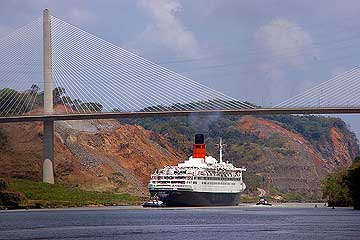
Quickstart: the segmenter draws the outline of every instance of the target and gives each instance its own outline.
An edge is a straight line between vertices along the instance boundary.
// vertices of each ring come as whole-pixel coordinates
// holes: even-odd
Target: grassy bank
[[[24,207],[68,207],[91,206],[95,206],[126,205],[140,204],[143,200],[141,198],[127,194],[121,194],[105,192],[104,193],[98,192],[86,191],[75,187],[71,187],[59,184],[55,184],[53,185],[40,182],[36,182],[28,180],[18,179],[10,179],[9,190],[23,193],[26,198],[20,205]]]

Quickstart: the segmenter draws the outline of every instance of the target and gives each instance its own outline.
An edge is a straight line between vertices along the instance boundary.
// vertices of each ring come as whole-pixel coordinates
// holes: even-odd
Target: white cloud
[[[281,94],[289,92],[289,83],[287,80],[286,76],[286,72],[282,68],[275,64],[270,62],[266,63],[259,63],[257,67],[257,70],[261,73],[262,83],[263,86],[267,86],[260,90],[262,94],[274,100],[278,100]]]
[[[263,26],[257,31],[256,35],[256,39],[259,45],[269,52],[272,56],[273,60],[279,60],[283,62],[285,59],[285,62],[293,66],[300,67],[304,64],[305,58],[317,56],[317,49],[314,47],[312,39],[309,33],[308,33],[295,23],[286,19],[279,18],[271,21],[267,25]]]
[[[150,18],[151,22],[137,39],[135,44],[131,45],[137,45],[142,42],[150,41],[156,43],[174,51],[179,56],[195,56],[199,55],[199,44],[193,33],[189,30],[186,27],[179,17],[184,10],[182,6],[178,0],[141,0],[138,5]]]
[[[293,94],[298,89],[303,89],[311,84],[311,79],[296,79],[296,73],[307,71],[307,61],[318,57],[318,50],[314,45],[311,35],[295,23],[289,20],[278,18],[259,28],[255,34],[256,44],[261,53],[265,55],[265,58],[257,63],[257,69],[263,82],[268,86],[267,90],[267,94],[276,102],[282,99],[289,98],[288,94]]]

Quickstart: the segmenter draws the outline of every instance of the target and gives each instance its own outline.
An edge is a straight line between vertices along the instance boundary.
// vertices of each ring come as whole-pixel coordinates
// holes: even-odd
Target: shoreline
[[[84,211],[95,210],[93,211],[102,210],[147,210],[145,211],[154,210],[181,210],[204,209],[279,209],[283,208],[292,209],[298,209],[300,208],[307,209],[311,208],[316,209],[324,208],[323,209],[333,209],[330,207],[324,206],[324,203],[320,202],[316,203],[276,203],[271,206],[256,205],[256,203],[243,203],[236,206],[218,206],[196,207],[165,207],[149,208],[145,208],[141,205],[134,205],[112,206],[93,206],[75,207],[53,208],[40,208],[18,209],[12,209],[0,210],[0,212],[21,212],[44,211]],[[339,208],[340,209],[354,209],[351,207],[336,207],[335,209]]]

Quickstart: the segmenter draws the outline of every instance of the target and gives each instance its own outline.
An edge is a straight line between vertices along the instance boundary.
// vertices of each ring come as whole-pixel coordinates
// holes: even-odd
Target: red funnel
[[[195,137],[195,144],[193,146],[193,158],[201,158],[205,159],[206,153],[206,145],[204,143],[204,135],[202,134],[196,134]]]

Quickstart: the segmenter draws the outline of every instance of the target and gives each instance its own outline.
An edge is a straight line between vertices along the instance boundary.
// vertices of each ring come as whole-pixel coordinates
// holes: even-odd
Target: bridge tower
[[[47,8],[43,12],[43,69],[44,91],[44,114],[48,115],[53,114],[53,94],[52,71],[52,62],[51,39],[51,23],[50,12]],[[54,124],[53,120],[43,120],[43,164],[42,166],[43,182],[54,184]]]

